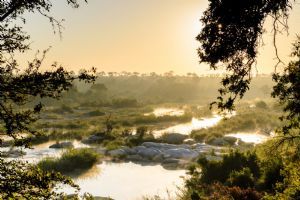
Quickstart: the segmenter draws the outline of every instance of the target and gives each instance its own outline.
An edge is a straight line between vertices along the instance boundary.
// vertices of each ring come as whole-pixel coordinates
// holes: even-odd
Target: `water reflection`
[[[270,136],[264,135],[265,134],[253,133],[236,133],[234,134],[228,134],[225,136],[229,136],[237,138],[244,142],[248,143],[252,143],[257,144],[262,143],[269,139]]]
[[[165,133],[178,133],[186,135],[188,135],[194,130],[199,130],[199,129],[212,127],[214,126],[221,121],[224,117],[229,118],[236,115],[236,112],[231,112],[233,113],[218,114],[214,113],[213,116],[214,117],[206,118],[202,118],[200,119],[196,118],[192,118],[191,122],[180,124],[166,128],[166,129],[152,131],[156,137],[158,137]]]
[[[156,135],[154,136],[159,136],[165,133],[178,133],[186,135],[188,135],[194,130],[211,127],[217,124],[222,118],[222,117],[217,115],[211,118],[206,118],[202,119],[192,118],[192,121],[190,122],[169,127],[165,129],[154,131],[152,132]]]
[[[149,116],[149,115],[153,114],[157,117],[166,116],[166,115],[173,116],[180,116],[184,115],[185,111],[183,109],[175,108],[155,108],[153,112],[144,114],[145,116]]]
[[[160,165],[154,165],[150,166],[131,163],[120,163],[105,162],[96,166],[98,167],[74,180],[80,187],[82,193],[87,192],[95,196],[111,197],[116,200],[127,200],[142,199],[143,196],[151,196],[158,195],[164,198],[168,197],[167,190],[173,199],[178,187],[183,186],[183,176],[185,176],[186,170],[166,170]],[[73,192],[70,188],[63,190],[68,193],[72,193]]]

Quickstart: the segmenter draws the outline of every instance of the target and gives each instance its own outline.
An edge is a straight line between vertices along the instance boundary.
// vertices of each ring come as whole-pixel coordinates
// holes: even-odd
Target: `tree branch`
[[[17,1],[9,10],[0,17],[0,22],[2,22],[14,12],[22,6],[22,1]]]

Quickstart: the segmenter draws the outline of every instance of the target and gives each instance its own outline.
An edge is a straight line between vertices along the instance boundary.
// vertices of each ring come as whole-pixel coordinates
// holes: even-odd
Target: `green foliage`
[[[227,119],[224,119],[214,126],[206,129],[195,130],[191,132],[191,137],[198,141],[204,142],[211,143],[214,139],[223,137],[226,134],[234,133],[239,132],[250,132],[250,131],[254,132],[259,131],[263,133],[267,133],[273,129],[281,125],[280,120],[277,118],[281,115],[277,112],[273,112],[272,110],[268,111],[259,109],[251,108],[253,109],[242,109],[238,110],[237,115]]]
[[[288,135],[292,131],[296,129],[298,133],[295,135],[300,136],[299,132],[300,126],[300,104],[299,102],[300,90],[300,37],[299,35],[297,40],[294,44],[294,50],[291,55],[296,59],[290,62],[286,68],[285,67],[284,72],[281,76],[279,73],[273,75],[273,78],[276,83],[273,89],[272,96],[279,98],[280,102],[284,107],[285,115],[281,118],[289,121],[286,125],[282,127],[281,131],[284,135]]]
[[[0,199],[31,199],[36,200],[45,199],[66,199],[66,195],[62,193],[57,193],[54,189],[58,184],[67,185],[71,186],[78,190],[78,186],[73,183],[72,180],[57,173],[47,172],[43,171],[35,166],[26,163],[15,161],[7,161],[0,158]],[[77,195],[74,195],[74,199],[77,199]]]
[[[199,166],[200,164],[201,170],[201,176],[200,178],[201,182],[210,184],[208,183],[218,182],[225,183],[229,179],[233,172],[238,172],[242,170],[244,169],[242,168],[249,168],[250,172],[251,173],[252,173],[254,178],[258,178],[260,175],[259,161],[255,153],[251,153],[249,152],[245,154],[238,152],[230,152],[230,154],[228,155],[224,155],[222,161],[209,161],[205,158],[200,158],[198,161]]]
[[[82,171],[86,170],[90,168],[95,164],[96,164],[100,157],[101,156],[91,149],[87,148],[83,148],[81,149],[70,149],[63,153],[60,158],[46,158],[42,160],[38,163],[38,166],[45,171],[53,171],[60,172],[64,174],[71,174],[75,172]]]
[[[272,1],[250,0],[241,1],[237,0],[227,1],[218,1],[210,0],[208,9],[204,13],[204,15],[201,20],[204,26],[197,38],[201,45],[198,52],[201,62],[205,62],[209,64],[212,69],[217,69],[222,66],[229,72],[222,80],[223,88],[219,89],[220,96],[218,98],[217,106],[222,109],[233,109],[236,98],[242,98],[249,87],[251,77],[252,69],[255,64],[257,53],[257,49],[259,45],[259,39],[263,33],[263,26],[267,16],[271,15],[274,20],[275,36],[281,19],[285,20],[288,16],[289,9],[293,1],[285,0]]]
[[[283,182],[284,177],[281,173],[281,172],[284,168],[284,165],[281,158],[271,157],[263,163],[262,170],[263,170],[261,179],[262,183],[261,183],[264,190],[274,192],[276,188],[276,184],[279,183]]]
[[[238,171],[234,171],[230,173],[229,178],[227,182],[228,185],[233,186],[237,186],[241,188],[249,188],[254,186],[255,182],[253,175],[250,169],[246,167]]]
[[[136,133],[137,134],[129,136],[125,139],[127,146],[133,147],[131,146],[136,146],[140,145],[145,142],[158,142],[158,140],[156,140],[151,132],[149,132],[147,127],[142,126],[137,128]]]

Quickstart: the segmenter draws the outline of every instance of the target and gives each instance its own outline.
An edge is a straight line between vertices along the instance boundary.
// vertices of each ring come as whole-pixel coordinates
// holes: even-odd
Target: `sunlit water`
[[[194,130],[205,128],[208,128],[214,126],[223,119],[222,118],[222,117],[217,115],[211,118],[204,118],[202,119],[192,118],[191,122],[180,124],[173,126],[169,127],[165,129],[153,131],[153,132],[155,136],[159,136],[165,133],[178,133],[186,135],[188,135]]]
[[[143,165],[131,163],[122,163],[104,162],[101,164],[97,165],[87,172],[79,177],[73,180],[80,186],[82,194],[87,192],[95,196],[110,197],[116,200],[129,200],[142,199],[143,196],[151,196],[158,195],[167,199],[168,195],[174,196],[177,189],[177,187],[183,186],[183,176],[185,176],[186,170],[169,170],[165,169],[160,165]],[[34,147],[33,149],[23,149],[23,151],[27,153],[22,157],[18,157],[17,160],[27,161],[31,163],[36,163],[43,158],[48,156],[53,157],[59,157],[64,150],[60,149],[53,149],[48,147],[56,142],[52,141]],[[74,148],[79,148],[86,147],[88,146],[77,141],[73,141]],[[70,188],[63,188],[63,191],[71,195],[74,191]],[[1,151],[6,151],[10,148],[1,148]],[[16,158],[9,158],[10,160]]]
[[[81,187],[81,193],[88,192],[95,196],[110,197],[116,200],[135,200],[142,199],[143,196],[153,197],[155,194],[167,199],[169,194],[173,199],[179,187],[183,186],[184,181],[182,177],[186,174],[186,170],[166,170],[160,165],[155,165],[151,166],[147,165],[142,166],[142,165],[131,163],[118,163],[104,162],[101,164],[96,166],[96,169],[92,169],[92,171],[74,180]],[[63,190],[67,193],[73,193],[72,189],[68,188]]]
[[[234,112],[230,113],[229,113],[223,116],[223,115],[214,114],[213,117],[207,118],[202,118],[200,119],[196,118],[192,118],[191,122],[180,124],[166,128],[166,129],[152,131],[156,137],[158,137],[165,133],[178,133],[186,135],[188,135],[194,130],[199,130],[199,129],[212,127],[216,125],[218,123],[225,117],[229,118],[237,114]]]
[[[179,187],[183,186],[184,181],[182,177],[186,175],[186,170],[169,170],[165,169],[160,165],[143,165],[131,163],[121,163],[103,162],[74,180],[81,187],[81,193],[87,192],[95,196],[111,197],[116,200],[135,200],[142,199],[143,196],[151,196],[158,195],[168,200],[170,194],[171,200]],[[166,128],[166,129],[154,131],[155,136],[165,133],[179,133],[188,135],[194,130],[211,127],[214,126],[222,120],[223,116],[215,114],[210,118],[203,118],[201,119],[193,118],[191,122],[180,124]],[[51,149],[48,147],[56,142],[52,141],[44,144],[38,145],[33,149],[25,149],[26,155],[22,156],[20,160],[25,160],[31,162],[37,162],[41,159],[47,156],[60,156],[63,150],[59,149]],[[245,142],[260,143],[268,139],[268,136],[255,133],[238,133],[234,134],[229,134],[226,136],[232,136],[240,139]],[[87,147],[88,146],[74,140],[73,145],[77,148]],[[154,114],[157,116],[165,115],[169,111],[165,109],[163,114],[162,109]],[[72,189],[68,188],[64,188],[65,193],[73,193]],[[225,117],[231,117],[237,113],[233,113]],[[171,115],[175,115],[174,110],[173,110]]]
[[[181,116],[185,114],[183,113],[185,113],[183,109],[175,108],[155,108],[153,112],[149,113],[146,113],[143,115],[148,116],[152,114],[156,116],[156,117],[167,116],[165,115],[174,116]]]
[[[59,157],[62,153],[64,150],[65,149],[60,149],[50,148],[48,147],[56,143],[55,141],[50,141],[45,143],[44,143],[37,145],[36,145],[30,149],[18,147],[14,148],[16,150],[22,150],[25,154],[22,156],[17,158],[17,160],[26,161],[32,163],[36,163],[42,159],[42,158],[49,157]],[[79,148],[88,147],[88,145],[86,145],[80,142],[75,140],[76,141],[73,141],[74,148]],[[1,151],[8,151],[12,149],[8,147],[7,147],[3,148],[0,148]],[[14,158],[9,158],[10,160]]]
[[[237,138],[244,142],[248,143],[252,143],[257,144],[262,143],[269,139],[271,137],[263,134],[255,133],[236,133],[234,134],[228,134],[225,136],[229,136]]]

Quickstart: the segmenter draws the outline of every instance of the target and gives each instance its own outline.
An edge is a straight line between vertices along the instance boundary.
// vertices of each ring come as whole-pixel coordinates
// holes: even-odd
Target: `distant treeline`
[[[65,103],[72,103],[76,102],[81,104],[90,105],[122,107],[131,107],[138,106],[139,103],[147,104],[156,103],[188,103],[207,104],[215,100],[218,95],[218,90],[220,87],[221,77],[217,76],[206,76],[200,77],[195,74],[189,74],[185,76],[174,75],[172,72],[162,75],[158,75],[154,73],[148,74],[139,74],[135,73],[125,74],[99,74],[95,84],[76,83],[74,87],[63,95],[62,101]],[[272,81],[271,76],[255,76],[250,86],[250,91],[246,94],[245,99],[253,99],[258,98],[263,99],[270,98],[270,94],[272,87]]]

